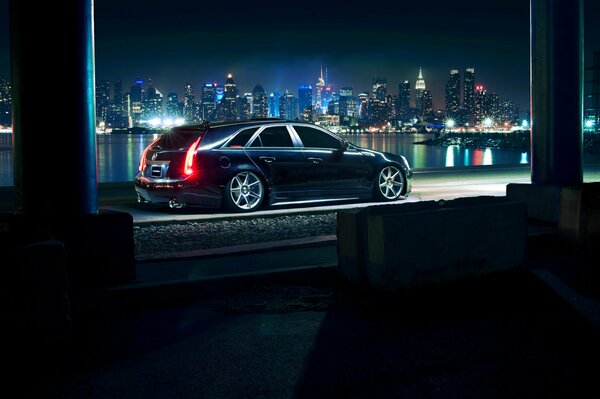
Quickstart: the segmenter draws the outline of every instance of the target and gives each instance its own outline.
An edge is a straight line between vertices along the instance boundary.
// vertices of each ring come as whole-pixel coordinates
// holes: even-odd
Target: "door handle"
[[[324,160],[321,158],[310,157],[307,159],[313,163],[317,164],[322,162]]]
[[[261,160],[262,160],[267,163],[270,163],[276,160],[276,158],[274,157],[265,156],[261,156],[260,159]]]

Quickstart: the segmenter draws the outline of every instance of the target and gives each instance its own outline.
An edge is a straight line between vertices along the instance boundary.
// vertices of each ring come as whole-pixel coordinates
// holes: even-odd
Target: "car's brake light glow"
[[[188,176],[192,175],[194,172],[193,165],[195,157],[195,154],[197,150],[199,144],[203,136],[199,136],[189,148],[187,152],[185,162],[184,173],[187,177]]]
[[[151,144],[147,146],[145,150],[143,152],[140,159],[139,168],[138,167],[139,172],[143,172],[145,168],[146,164],[146,157],[147,153],[160,138],[160,135],[158,138],[154,140]]]

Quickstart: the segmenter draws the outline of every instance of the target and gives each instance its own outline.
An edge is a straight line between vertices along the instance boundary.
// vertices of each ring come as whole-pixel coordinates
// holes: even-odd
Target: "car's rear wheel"
[[[259,177],[252,172],[245,171],[237,174],[230,179],[226,186],[225,199],[225,204],[227,209],[238,212],[249,212],[260,208],[264,199],[264,195],[265,191],[263,183]]]
[[[405,188],[405,178],[403,172],[397,167],[393,165],[388,165],[379,172],[375,180],[374,195],[375,199],[386,201],[390,201],[398,199],[402,194]]]

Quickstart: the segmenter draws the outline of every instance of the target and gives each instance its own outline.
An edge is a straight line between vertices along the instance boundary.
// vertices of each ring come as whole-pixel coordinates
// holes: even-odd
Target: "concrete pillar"
[[[96,153],[93,0],[72,0],[34,3],[21,0],[10,0],[10,23],[11,69],[13,93],[13,117],[15,197],[15,210],[34,216],[48,217],[88,215],[97,213],[97,176]]]
[[[583,91],[583,0],[531,0],[531,104],[532,122],[531,145],[531,176],[533,184],[558,185],[580,185],[583,181],[582,153]]]
[[[127,213],[98,210],[96,138],[95,127],[95,74],[93,0],[75,0],[32,2],[24,0],[10,0],[9,9],[13,111],[15,209],[22,218],[14,222],[34,225],[50,233],[53,238],[65,243],[69,287],[78,298],[98,288],[129,282],[135,278],[133,231],[133,218]]]

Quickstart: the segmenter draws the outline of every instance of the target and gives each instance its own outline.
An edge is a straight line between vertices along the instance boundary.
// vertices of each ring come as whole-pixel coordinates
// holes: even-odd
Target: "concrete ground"
[[[175,301],[152,301],[152,276],[145,263],[147,289],[126,288],[106,294],[110,304],[76,316],[74,339],[61,348],[63,354],[43,357],[31,347],[23,351],[26,366],[25,383],[17,383],[23,396],[43,398],[522,398],[600,398],[596,365],[600,352],[600,295],[598,275],[589,259],[574,251],[558,248],[550,234],[531,238],[527,261],[520,269],[400,295],[386,295],[346,285],[335,273],[314,273],[302,280],[284,273],[277,278],[249,279],[250,272],[236,280],[224,275],[203,276],[208,285],[184,285],[173,279],[170,285],[194,294],[180,297]],[[321,245],[248,255],[241,254],[211,260],[231,264],[254,264],[258,255],[267,263],[327,258],[328,243]],[[330,265],[316,263],[306,270],[333,270]],[[186,267],[174,264],[178,274]]]

